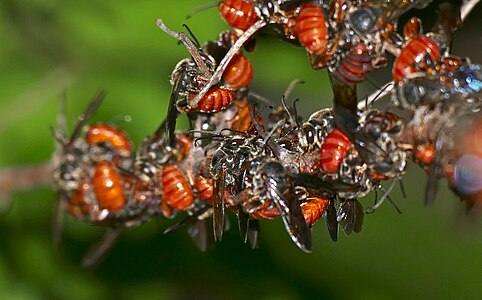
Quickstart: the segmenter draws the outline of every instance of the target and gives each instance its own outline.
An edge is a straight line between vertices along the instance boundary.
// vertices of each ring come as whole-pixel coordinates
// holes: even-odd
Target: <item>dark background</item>
[[[481,224],[479,219],[464,213],[464,207],[442,181],[436,204],[426,209],[422,202],[426,176],[413,164],[403,180],[409,197],[403,199],[398,188],[391,194],[404,213],[400,215],[387,203],[374,214],[366,216],[363,232],[349,237],[342,235],[337,243],[330,242],[323,220],[313,228],[314,250],[310,255],[302,253],[289,239],[280,220],[262,223],[261,248],[254,251],[240,241],[237,229],[232,228],[221,242],[202,254],[183,230],[164,236],[161,231],[173,221],[154,220],[138,228],[126,230],[119,242],[97,271],[90,272],[79,268],[79,261],[89,246],[101,237],[103,230],[67,217],[63,243],[58,250],[51,246],[50,219],[55,196],[50,186],[14,194],[12,206],[0,214],[0,297],[11,299],[36,299],[40,298],[93,299],[110,297],[155,299],[224,298],[295,299],[314,297],[370,299],[403,298],[410,296],[430,298],[475,298],[482,295]],[[227,27],[214,8],[203,12],[186,21],[184,17],[189,11],[210,1],[133,1],[121,0],[109,3],[103,1],[1,0],[0,8],[0,167],[16,166],[46,161],[52,155],[54,143],[48,127],[55,125],[59,95],[66,87],[69,101],[69,120],[74,120],[94,94],[102,88],[108,91],[107,99],[93,120],[111,121],[126,129],[136,144],[156,128],[165,115],[170,91],[169,76],[176,63],[188,55],[187,51],[154,25],[155,19],[161,17],[170,28],[181,31],[183,21],[188,24],[201,42],[214,38]],[[252,90],[277,101],[291,80],[301,78],[307,83],[296,88],[293,98],[299,98],[304,117],[314,111],[330,105],[331,95],[325,71],[312,72],[303,50],[273,38],[269,33],[258,37],[257,51],[249,55],[256,72]],[[479,6],[455,38],[454,54],[469,57],[480,63],[482,48],[479,19],[482,12]],[[434,21],[436,4],[420,12],[428,27]],[[371,79],[380,85],[389,80],[390,68],[376,72]],[[367,206],[373,202],[373,194],[361,200]],[[374,87],[368,84],[360,92],[361,97]],[[120,121],[126,114],[133,119],[128,123]]]

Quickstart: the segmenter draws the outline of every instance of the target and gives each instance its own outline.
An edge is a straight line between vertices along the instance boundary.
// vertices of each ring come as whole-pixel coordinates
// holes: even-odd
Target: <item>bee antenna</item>
[[[251,96],[256,99],[261,101],[259,102],[261,102],[265,103],[269,105],[273,105],[272,101],[266,97],[263,96],[252,91],[249,91],[248,94],[248,96]]]
[[[299,99],[295,99],[293,103],[294,116],[296,124],[297,124],[297,127],[301,127],[301,124],[298,118],[298,112],[296,104],[300,101]]]
[[[401,176],[399,179],[400,190],[403,198],[405,199],[407,198],[406,193],[403,182]]]
[[[289,117],[290,121],[290,123],[295,124],[297,124],[296,120],[291,113],[286,103],[286,99],[284,93],[281,98],[281,102],[284,109],[287,113]]]
[[[391,192],[395,185],[396,181],[394,180],[392,180],[392,182],[386,191],[383,187],[380,187],[381,190],[385,192],[384,193],[380,199],[370,208],[367,209],[366,213],[369,214],[373,213],[384,201],[385,199],[389,198],[389,200],[396,209],[397,211],[401,213],[397,206],[395,205],[394,204],[393,200],[390,200],[389,195],[390,191]]]
[[[299,79],[295,79],[293,80],[292,80],[283,94],[284,97],[289,98],[289,97],[292,92],[294,88],[297,84],[304,84],[305,82],[303,80]]]
[[[387,194],[387,198],[391,204],[397,212],[397,213],[402,214],[402,212],[396,204],[394,200],[388,195]]]
[[[258,132],[258,134],[262,135],[265,133],[264,129],[260,126],[256,120],[259,115],[257,116],[255,115],[256,111],[256,107],[257,105],[255,102],[253,105],[253,109],[249,109],[249,112],[252,120],[251,121],[255,128]]]
[[[198,40],[191,30],[189,26],[188,25],[184,23],[182,26],[186,29],[194,42],[197,48],[200,48],[201,46]]]
[[[252,124],[261,136],[262,131],[264,134],[264,131],[257,121],[258,117],[263,113],[265,109],[270,108],[268,109],[273,109],[273,106],[269,105],[267,105],[263,106],[260,110],[256,111],[256,109],[257,103],[253,104],[253,114],[250,109],[251,120],[250,125],[249,124],[248,131]],[[254,114],[257,112],[257,115]]]
[[[191,130],[190,129],[189,134],[194,136],[196,134],[201,134],[201,137],[198,138],[206,138],[210,137],[212,138],[217,137],[221,138],[223,137],[220,133],[211,131],[201,130]]]
[[[364,107],[360,107],[360,105],[357,107],[360,109],[366,109],[374,102],[380,98],[381,98],[387,94],[395,87],[395,83],[392,81],[383,86],[380,90],[378,90],[366,98],[364,103],[365,105]]]
[[[157,26],[167,34],[182,42],[189,52],[202,73],[206,78],[212,77],[210,72],[209,72],[208,68],[204,62],[198,49],[191,39],[188,38],[184,32],[176,32],[167,27],[163,22],[161,18],[156,21]]]
[[[236,130],[228,128],[226,128],[222,129],[219,133],[222,137],[222,133],[225,131],[230,132],[228,133],[233,133],[246,136],[246,132],[243,132]]]
[[[198,146],[198,142],[201,141],[201,143],[204,138],[202,137],[197,137],[199,138],[195,138],[193,142],[196,147]]]
[[[198,13],[209,9],[217,6],[219,2],[220,1],[216,1],[198,7],[189,12],[185,17],[187,19],[189,19],[194,15]]]

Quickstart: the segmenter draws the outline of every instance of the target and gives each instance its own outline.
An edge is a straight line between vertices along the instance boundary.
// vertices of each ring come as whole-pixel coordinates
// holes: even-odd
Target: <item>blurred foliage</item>
[[[7,299],[37,299],[41,298],[92,299],[116,297],[120,299],[252,298],[271,299],[330,298],[378,299],[415,297],[434,298],[474,298],[482,296],[481,225],[478,219],[465,215],[463,206],[446,188],[440,189],[436,205],[426,210],[422,204],[425,175],[414,165],[403,181],[409,196],[404,200],[398,191],[391,194],[404,213],[399,216],[388,203],[366,219],[363,232],[349,237],[342,236],[338,243],[331,243],[322,222],[316,225],[313,233],[315,249],[311,255],[304,254],[291,242],[280,221],[262,222],[261,248],[254,251],[240,241],[234,221],[224,240],[205,253],[198,251],[185,232],[180,231],[163,237],[162,230],[173,221],[154,220],[138,228],[127,230],[106,260],[94,273],[79,268],[81,256],[104,231],[67,217],[63,243],[59,250],[51,246],[50,219],[55,196],[50,187],[15,194],[11,208],[0,216],[0,296]],[[100,89],[106,89],[109,95],[94,120],[112,120],[128,131],[136,144],[156,128],[165,115],[170,89],[168,78],[176,62],[187,55],[187,51],[155,26],[154,21],[160,17],[173,29],[182,30],[182,23],[187,23],[201,42],[213,38],[227,27],[213,8],[185,21],[185,14],[207,1],[119,1],[108,3],[104,1],[2,0],[0,4],[0,138],[0,166],[5,167],[45,161],[52,155],[54,143],[48,127],[55,125],[59,95],[67,87],[70,121],[74,120],[92,96]],[[301,98],[302,113],[306,116],[317,109],[329,106],[331,98],[326,73],[311,71],[303,50],[274,39],[269,32],[263,32],[258,40],[257,51],[250,55],[256,70],[253,91],[277,100],[292,79],[303,78],[307,84],[296,88],[294,97]],[[455,40],[455,54],[472,57],[475,62],[480,62],[480,6],[469,19]],[[371,79],[381,85],[390,76],[386,68]],[[436,4],[425,11],[432,20]],[[119,121],[125,115],[133,117],[130,123]],[[374,201],[370,196],[362,201],[368,206]]]

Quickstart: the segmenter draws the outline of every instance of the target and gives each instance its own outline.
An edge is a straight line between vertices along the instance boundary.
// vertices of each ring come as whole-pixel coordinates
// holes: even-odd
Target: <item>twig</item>
[[[2,211],[10,206],[11,200],[11,193],[19,191],[25,191],[36,187],[52,185],[52,179],[53,165],[52,161],[43,162],[43,163],[17,167],[6,168],[0,170],[0,211]]]
[[[221,61],[219,65],[209,81],[201,90],[196,97],[191,100],[189,105],[196,108],[199,102],[213,85],[217,84],[220,80],[223,74],[231,60],[247,40],[252,37],[254,33],[255,33],[262,28],[268,24],[263,20],[259,20],[244,32],[233,45]]]
[[[480,0],[464,0],[460,10],[462,23],[464,21],[469,14],[477,4]]]

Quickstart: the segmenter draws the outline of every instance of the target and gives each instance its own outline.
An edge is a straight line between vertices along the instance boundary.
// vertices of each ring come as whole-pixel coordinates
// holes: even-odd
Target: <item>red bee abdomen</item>
[[[302,7],[297,17],[296,24],[296,31],[300,42],[311,54],[321,55],[325,53],[327,45],[327,27],[325,21],[325,16],[320,6],[312,4],[304,4]]]
[[[414,155],[415,159],[420,163],[425,166],[429,166],[431,165],[436,153],[435,146],[432,144],[428,144],[424,145],[420,145],[416,147]]]
[[[337,69],[335,70],[334,75],[341,81],[348,84],[354,83],[358,83],[364,81],[367,77],[368,73],[372,71],[373,69],[371,62],[371,58],[367,46],[363,43],[359,43],[353,47],[350,51],[345,54],[341,60]]]
[[[436,41],[428,37],[424,36],[420,36],[410,41],[402,50],[400,54],[396,59],[393,66],[393,77],[395,81],[401,81],[408,75],[415,72],[420,69],[417,65],[422,62],[426,55],[429,55],[432,60],[435,61],[439,58],[440,54],[439,46]]]
[[[195,189],[196,189],[198,193],[200,198],[205,201],[212,206],[213,202],[213,180],[211,179],[206,178],[202,176],[196,176],[195,183]]]
[[[92,182],[93,187],[100,209],[106,209],[110,211],[114,211],[122,209],[124,207],[126,200],[124,194],[123,186],[120,177],[114,167],[112,163],[106,161],[102,161],[95,166],[95,170]]]
[[[259,18],[255,11],[254,7],[249,3],[243,0],[226,0],[221,2],[220,2],[218,6],[220,13],[228,24],[233,27],[244,31],[251,27]]]
[[[409,40],[418,37],[422,31],[422,23],[420,19],[415,17],[412,17],[405,25],[403,29],[403,33],[406,40]]]
[[[247,132],[254,135],[255,130],[249,109],[248,103],[245,99],[241,99],[236,102],[237,112],[235,116],[230,120],[231,122],[230,128],[237,131],[243,132]],[[256,121],[261,127],[263,124],[261,117],[258,117]]]
[[[177,133],[176,136],[177,146],[179,154],[178,160],[181,161],[185,159],[191,151],[192,143],[193,142],[191,137],[184,133]]]
[[[274,205],[273,205],[272,201],[266,201],[260,208],[254,212],[250,214],[250,216],[256,219],[266,220],[270,220],[280,215],[279,209]]]
[[[132,146],[131,142],[129,138],[125,132],[118,128],[114,126],[106,124],[96,124],[90,126],[86,134],[85,138],[88,144],[93,145],[101,143],[107,142],[111,143],[113,147],[123,155],[129,156],[131,154]]]
[[[252,80],[254,75],[253,67],[248,58],[241,54],[236,54],[232,59],[227,67],[227,68],[223,75],[223,78],[227,84],[231,87],[235,89],[248,86]]]
[[[79,189],[73,192],[71,196],[69,197],[67,202],[66,209],[70,214],[79,219],[84,219],[86,215],[90,213],[92,209],[92,203],[86,198],[86,194],[90,188],[89,183],[85,182],[81,184]]]
[[[329,200],[324,198],[312,197],[314,198],[308,198],[306,202],[302,203],[301,206],[305,220],[307,224],[308,225],[312,225],[316,222],[321,218],[328,208],[329,204]]]
[[[166,165],[162,171],[162,176],[161,180],[162,186],[162,190],[164,194],[164,200],[173,208],[177,210],[185,210],[190,207],[193,203],[193,194],[190,186],[184,175],[177,165]]]
[[[209,90],[199,102],[198,105],[197,110],[201,112],[213,112],[225,109],[228,106],[235,100],[235,92],[231,90],[220,88],[214,87]]]
[[[321,147],[320,154],[320,166],[322,170],[326,173],[336,173],[343,160],[345,154],[348,147],[351,143],[347,136],[340,130],[335,128],[327,135]]]

